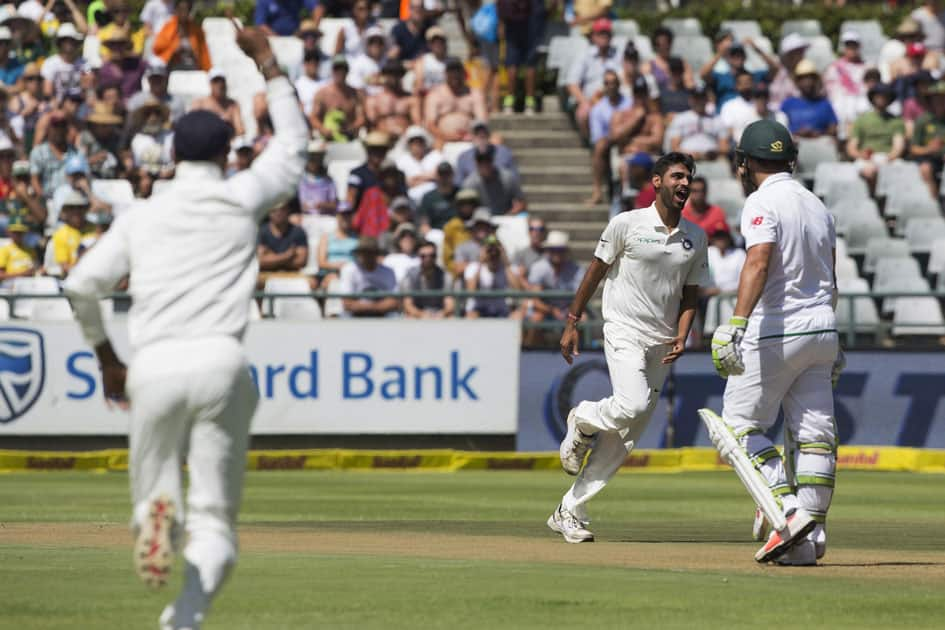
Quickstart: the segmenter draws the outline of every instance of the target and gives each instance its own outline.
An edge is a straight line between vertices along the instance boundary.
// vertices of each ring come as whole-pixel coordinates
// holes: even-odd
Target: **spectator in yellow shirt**
[[[53,233],[51,246],[53,247],[54,261],[61,275],[65,277],[78,260],[80,245],[89,232],[86,222],[86,214],[89,209],[89,201],[83,194],[77,191],[72,191],[64,199],[60,213],[61,226]]]
[[[479,195],[476,190],[463,188],[457,194],[454,201],[458,215],[450,219],[443,227],[443,234],[442,251],[444,267],[456,278],[462,279],[462,270],[455,265],[454,256],[456,247],[472,237],[466,224],[479,204]]]
[[[18,277],[31,275],[37,271],[37,257],[33,249],[24,244],[29,228],[21,219],[14,219],[7,225],[7,232],[10,242],[0,248],[0,281]]]

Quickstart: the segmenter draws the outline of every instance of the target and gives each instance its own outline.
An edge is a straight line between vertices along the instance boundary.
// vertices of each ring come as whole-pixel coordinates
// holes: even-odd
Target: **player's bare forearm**
[[[773,243],[763,243],[749,248],[740,278],[735,309],[733,313],[735,317],[749,318],[761,296],[766,282],[770,257],[774,247]]]
[[[699,296],[699,287],[694,285],[687,285],[683,287],[683,295],[680,306],[680,311],[677,328],[677,337],[684,340],[688,337],[698,308]]]

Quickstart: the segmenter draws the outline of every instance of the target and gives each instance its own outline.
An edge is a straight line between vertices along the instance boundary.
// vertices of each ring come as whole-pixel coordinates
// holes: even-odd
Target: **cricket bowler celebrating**
[[[764,120],[750,124],[743,133],[736,154],[736,165],[747,196],[740,224],[748,254],[740,278],[734,314],[729,323],[716,329],[712,342],[712,358],[718,373],[727,380],[722,418],[707,409],[699,411],[713,441],[733,467],[773,529],[754,559],[760,562],[775,560],[782,564],[812,565],[826,550],[824,524],[833,493],[837,443],[831,382],[838,377],[844,362],[839,348],[834,309],[837,297],[834,264],[836,238],[833,220],[820,200],[791,176],[797,151],[789,131],[776,122]],[[787,458],[783,459],[765,433],[775,424],[779,408],[784,411]]]
[[[233,129],[219,117],[205,110],[188,113],[175,124],[174,146],[177,176],[165,191],[140,202],[118,217],[109,231],[81,260],[64,284],[85,337],[99,359],[106,400],[131,407],[129,467],[135,535],[134,562],[137,573],[149,586],[162,586],[167,580],[183,525],[186,529],[185,577],[181,595],[160,615],[160,626],[167,629],[198,628],[237,557],[236,519],[240,504],[250,423],[258,399],[242,346],[258,269],[256,259],[257,226],[266,211],[295,191],[303,171],[308,129],[291,82],[282,75],[263,32],[251,28],[238,32],[237,44],[255,62],[267,81],[267,103],[276,133],[251,168],[227,180],[222,179]],[[128,274],[133,301],[128,327],[132,358],[128,373],[108,340],[97,301]],[[181,483],[181,460],[185,448],[190,482],[185,514]]]
[[[563,469],[578,478],[546,523],[569,543],[592,541],[585,504],[602,489],[615,474],[647,426],[671,363],[681,356],[697,309],[698,287],[707,282],[707,237],[701,228],[681,217],[695,169],[692,156],[674,152],[661,157],[654,166],[651,180],[658,196],[651,206],[619,214],[605,227],[592,260],[572,303],[560,343],[561,353],[569,364],[578,353],[578,323],[586,305],[604,277],[603,304],[605,354],[614,395],[599,401],[584,401],[570,411],[567,421],[567,433],[559,449]],[[583,467],[585,456],[593,442],[593,449]]]

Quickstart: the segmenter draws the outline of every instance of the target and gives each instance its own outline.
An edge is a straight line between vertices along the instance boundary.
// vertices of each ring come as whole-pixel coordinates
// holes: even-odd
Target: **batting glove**
[[[727,325],[720,326],[716,329],[712,339],[712,358],[716,371],[723,379],[733,375],[741,375],[744,371],[744,366],[740,344],[744,336],[748,321],[745,317],[732,317]]]
[[[839,348],[837,357],[832,367],[831,374],[831,380],[833,388],[836,388],[840,377],[846,366],[846,361],[845,354],[842,349]]]

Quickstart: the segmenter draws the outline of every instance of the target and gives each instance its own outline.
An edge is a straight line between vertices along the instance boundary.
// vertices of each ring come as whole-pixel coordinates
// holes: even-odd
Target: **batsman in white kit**
[[[732,465],[772,530],[754,559],[792,565],[813,565],[826,551],[825,524],[835,482],[837,439],[832,388],[845,364],[836,329],[835,224],[821,201],[791,176],[797,150],[788,130],[776,122],[761,120],[746,127],[736,151],[736,164],[747,196],[740,225],[747,251],[732,319],[715,331],[712,342],[713,363],[721,376],[727,378],[721,417],[709,410],[699,410],[713,443]],[[779,409],[784,413],[785,453],[783,457],[765,434],[776,422]]]
[[[225,180],[223,175],[233,129],[216,114],[204,111],[189,112],[175,124],[174,146],[177,175],[164,191],[129,208],[71,272],[64,285],[84,335],[99,359],[105,394],[110,402],[131,407],[129,469],[133,505],[134,563],[138,575],[150,586],[164,586],[179,545],[183,545],[185,577],[180,597],[159,616],[161,629],[198,628],[237,557],[236,520],[240,505],[250,424],[258,400],[242,345],[258,271],[255,255],[258,225],[266,211],[295,192],[303,170],[308,129],[291,82],[280,71],[264,33],[253,28],[238,32],[237,43],[256,63],[267,81],[266,94],[275,134],[251,168]],[[98,299],[113,292],[121,277],[130,276],[131,309],[127,326],[132,355],[128,372],[106,336]],[[181,462],[185,453],[190,477],[185,510],[182,487]]]
[[[682,355],[698,305],[698,288],[707,282],[707,237],[701,228],[681,216],[695,169],[691,155],[670,152],[655,163],[651,180],[658,196],[651,206],[618,214],[604,229],[593,258],[572,303],[560,344],[563,357],[570,364],[578,353],[578,324],[585,307],[606,275],[603,292],[604,350],[614,394],[600,401],[583,401],[568,413],[567,432],[559,450],[563,469],[577,478],[546,523],[569,543],[590,542],[595,538],[588,528],[587,501],[600,492],[621,466],[648,424],[671,364]]]

